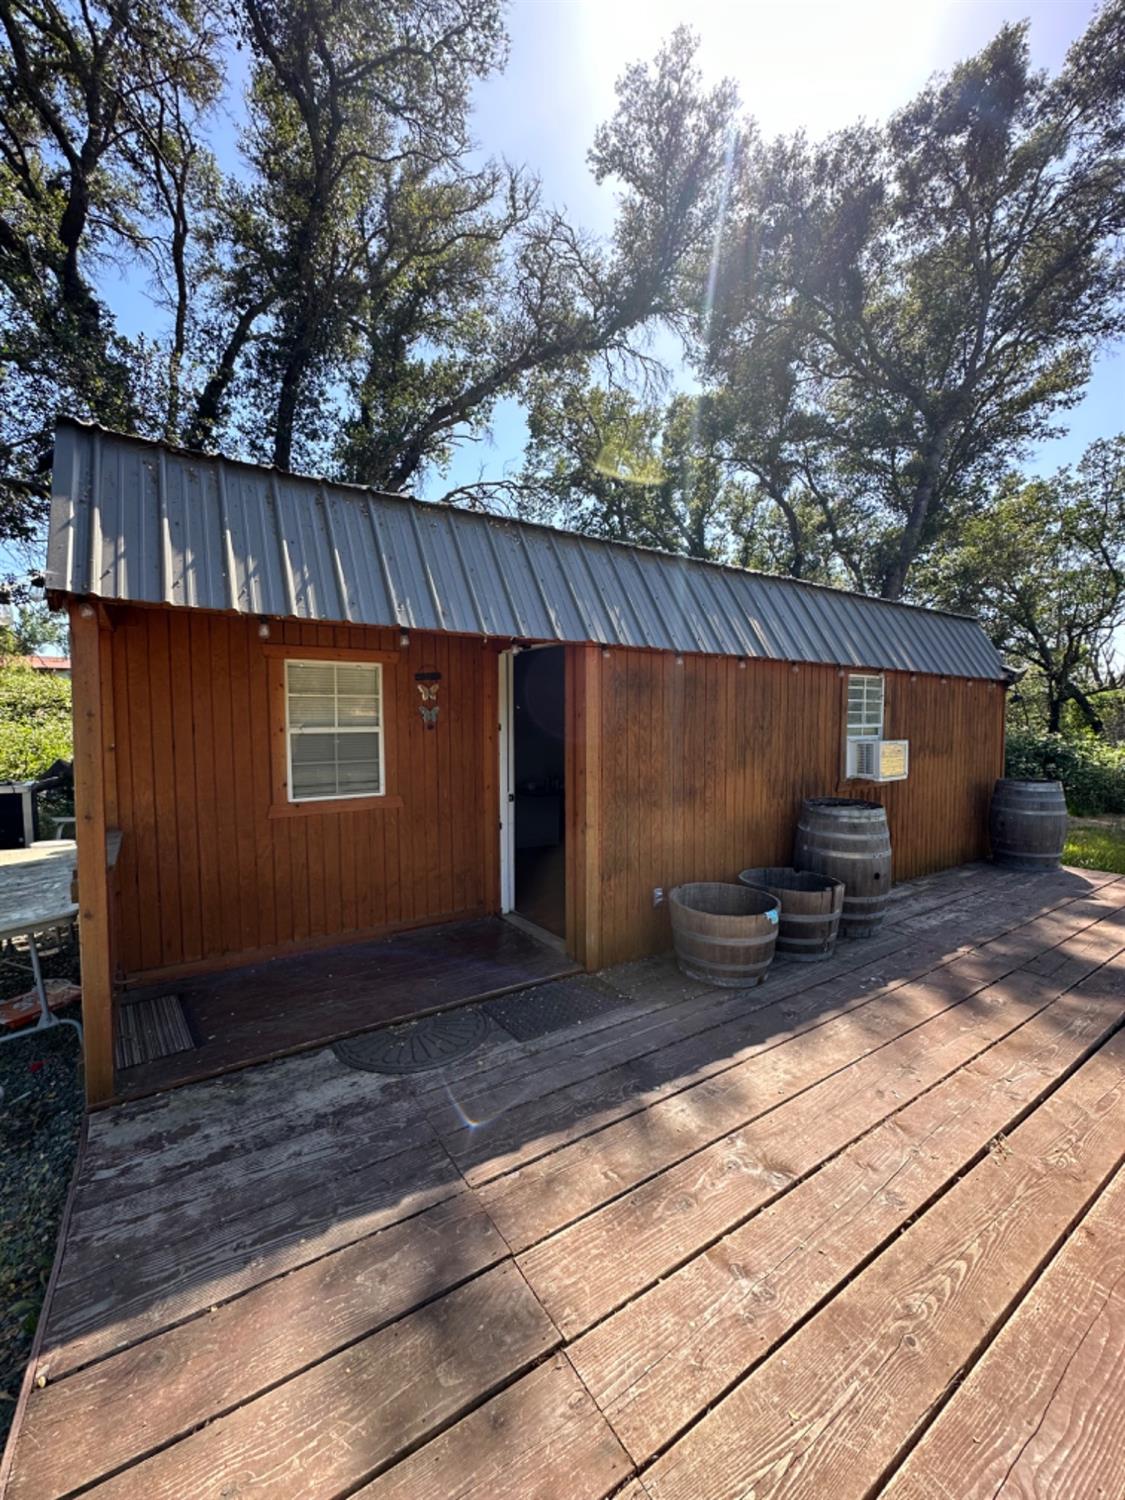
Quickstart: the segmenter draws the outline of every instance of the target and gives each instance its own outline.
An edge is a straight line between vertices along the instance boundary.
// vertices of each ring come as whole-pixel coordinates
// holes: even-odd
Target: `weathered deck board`
[[[959,1005],[827,1078],[782,1107],[670,1168],[518,1258],[536,1293],[567,1336],[572,1337],[689,1258],[898,1109],[957,1070],[1056,998],[1052,981],[1038,978],[1012,994],[1002,993],[1011,981],[982,992],[980,1006]],[[621,1263],[613,1254],[614,1244],[629,1243],[629,1256]],[[503,1217],[497,1219],[508,1240],[512,1240]]]
[[[12,1482],[10,1500],[43,1493],[61,1494],[88,1484],[167,1444],[396,1319],[505,1258],[508,1250],[484,1213],[465,1193],[406,1222],[382,1231],[253,1290],[46,1387],[30,1409],[23,1439],[32,1458]]]
[[[79,1257],[71,1264],[71,1279],[60,1280],[52,1307],[46,1355],[57,1372],[105,1355],[332,1250],[410,1216],[463,1190],[461,1181],[445,1154],[436,1147],[402,1153],[358,1172],[337,1176],[326,1173],[308,1192],[273,1201],[254,1212],[231,1214],[221,1202],[213,1204],[211,1217],[193,1210],[189,1234],[172,1224],[166,1241],[156,1236],[149,1255],[142,1260],[108,1250],[94,1269]]]
[[[146,1500],[225,1500],[231,1493],[291,1500],[295,1494],[313,1500],[344,1494],[521,1373],[558,1343],[558,1336],[513,1265],[507,1262],[410,1314],[407,1318],[324,1360],[91,1491],[100,1497],[145,1495]]]
[[[540,1367],[360,1492],[361,1500],[557,1500],[562,1493],[574,1500],[604,1500],[630,1475],[631,1465],[610,1429],[563,1356]]]
[[[1125,1033],[1118,1034],[810,1322],[798,1331],[647,1471],[644,1482],[655,1500],[734,1500],[750,1492],[759,1500],[818,1493],[842,1500],[865,1496],[920,1428],[956,1373],[970,1361],[1122,1160],[1122,1129],[1125,1122]]]
[[[1118,1173],[967,1379],[884,1489],[885,1500],[931,1500],[942,1492],[946,1476],[955,1475],[963,1493],[1005,1497],[1039,1495],[1061,1500],[1120,1493],[1125,1475],[1125,1173]]]
[[[952,1178],[969,1167],[995,1136],[1010,1129],[1021,1113],[1123,1020],[1121,998],[1100,998],[1078,990],[1064,997],[855,1142],[792,1191],[572,1344],[567,1354],[635,1462],[645,1462],[769,1351],[787,1332],[893,1237]]]
[[[401,1080],[345,1071],[330,1051],[302,1055],[95,1115],[43,1341],[10,1453],[12,1500],[253,1495],[378,1500],[661,1500],[872,1495],[966,1499],[1010,1463],[1008,1493],[1084,1498],[1087,1473],[1111,1493],[1121,1466],[1121,1307],[1111,1235],[1124,1186],[1106,1187],[1125,1151],[1125,880],[1066,871],[1030,878],[981,866],[932,877],[898,893],[879,941],[845,944],[825,966],[776,966],[765,988],[744,996],[702,991],[661,959],[610,972],[623,1004],[583,1025],[524,1044],[497,1038],[442,1073]]]
[[[478,1190],[506,1239],[517,1252],[581,1219],[753,1120],[944,1012],[978,996],[960,1015],[960,1021],[1003,1003],[1005,983],[1016,992],[1034,994],[1037,1004],[1045,1004],[1064,988],[1064,981],[1028,975],[1016,982],[983,983],[977,961],[971,956],[805,1034],[799,1043],[752,1054],[719,1075],[652,1106],[639,1117],[622,1120]],[[1125,922],[1116,911],[1100,923],[1100,952],[1108,957],[1125,943]],[[1096,946],[1077,972],[1087,972],[1100,961]],[[577,1243],[585,1231],[576,1228],[570,1244]],[[569,1254],[560,1247],[550,1254]]]

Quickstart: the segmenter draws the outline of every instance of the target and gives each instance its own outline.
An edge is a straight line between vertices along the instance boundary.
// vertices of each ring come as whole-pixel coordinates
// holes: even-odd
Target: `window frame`
[[[290,802],[334,802],[384,796],[386,791],[385,750],[385,694],[382,662],[325,662],[320,665],[336,667],[342,665],[369,667],[375,672],[375,701],[377,717],[375,725],[340,725],[338,721],[340,696],[338,676],[334,678],[333,696],[337,723],[330,729],[326,727],[295,728],[291,722],[290,711],[293,694],[290,682],[289,667],[309,664],[309,658],[295,655],[284,658],[286,731],[286,752],[287,794]],[[308,735],[372,734],[377,735],[377,791],[359,792],[336,792],[328,794],[308,795],[300,798],[293,796],[293,738]]]
[[[401,808],[403,800],[396,790],[395,665],[400,657],[397,651],[273,644],[262,647],[267,669],[270,707],[271,775],[269,817],[326,816],[341,813]],[[380,666],[380,792],[333,794],[296,800],[291,797],[291,734],[289,722],[287,663],[300,662],[370,663]]]
[[[855,740],[880,740],[886,737],[886,674],[870,672],[848,672],[846,676],[844,714],[844,733],[845,743]],[[866,715],[868,709],[867,694],[867,684],[876,681],[879,685],[879,713],[877,730],[872,734],[869,720],[865,719],[863,724],[853,733],[851,721],[852,684],[857,681],[864,684],[864,697],[863,708]]]

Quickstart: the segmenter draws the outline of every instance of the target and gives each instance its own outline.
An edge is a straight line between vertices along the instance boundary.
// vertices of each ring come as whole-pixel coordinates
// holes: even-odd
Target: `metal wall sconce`
[[[439,671],[422,671],[415,674],[415,680],[421,699],[419,712],[426,729],[433,730],[436,726],[439,710],[437,698],[442,675]]]

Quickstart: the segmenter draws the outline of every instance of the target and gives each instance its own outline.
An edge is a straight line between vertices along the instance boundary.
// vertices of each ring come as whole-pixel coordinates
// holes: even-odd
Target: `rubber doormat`
[[[430,1071],[471,1054],[494,1030],[480,1008],[467,1006],[335,1042],[332,1048],[340,1061],[353,1068],[382,1074],[403,1075]]]
[[[528,1041],[590,1020],[627,1003],[627,997],[603,981],[579,976],[563,979],[514,992],[485,1003],[481,1009],[519,1041]]]

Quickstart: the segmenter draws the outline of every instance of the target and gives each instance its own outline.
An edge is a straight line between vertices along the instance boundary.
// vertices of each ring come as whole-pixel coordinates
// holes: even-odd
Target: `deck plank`
[[[960,1010],[954,1027],[1001,1008],[1007,995],[1017,1018],[1054,998],[1066,984],[1056,977],[1021,975],[990,985],[981,982],[982,971],[973,957],[946,966],[943,970],[832,1021],[803,1036],[800,1043],[764,1051],[677,1095],[479,1189],[481,1198],[514,1251],[519,1252],[579,1221],[742,1127],[946,1011]],[[1083,940],[1084,961],[1077,972],[1086,973],[1120,950],[1125,940],[1125,916],[1116,910],[1098,924],[1097,935]],[[576,1229],[571,1244],[576,1244],[584,1232]]]
[[[841,945],[831,964],[775,967],[764,989],[736,996],[684,983],[668,959],[624,966],[603,976],[623,998],[586,1024],[522,1044],[499,1037],[443,1071],[406,1080],[352,1072],[322,1049],[94,1115],[71,1224],[9,1452],[13,1500],[56,1500],[60,1496],[364,1495],[369,1500],[676,1500],[807,1494],[849,1500],[923,1474],[908,1500],[964,1500],[980,1463],[991,1477],[1001,1448],[963,1451],[982,1421],[1022,1442],[1005,1495],[1044,1492],[1078,1500],[1085,1471],[1112,1487],[1122,1462],[1120,1424],[1120,1304],[1111,1288],[1114,1249],[1099,1260],[1084,1242],[1125,1145],[1125,949],[1125,880],[1070,871],[1025,876],[981,866],[935,875],[899,893],[879,941]],[[1064,1289],[1078,1278],[1084,1297],[1068,1305]]]
[[[632,1467],[604,1417],[600,1414],[564,1357],[556,1357],[519,1381],[357,1493],[356,1500],[558,1500],[561,1494],[572,1500],[605,1500],[629,1475]]]
[[[1125,1095],[1125,1033],[1118,1032],[1076,1074],[839,1294],[646,1471],[645,1482],[654,1500],[734,1500],[751,1492],[759,1500],[830,1494],[836,1500],[865,1497],[928,1417],[959,1370],[972,1362],[990,1334],[1121,1162]]]
[[[190,1232],[155,1238],[149,1255],[142,1260],[124,1252],[125,1241],[93,1268],[77,1258],[69,1264],[70,1279],[59,1283],[47,1323],[46,1357],[56,1372],[99,1358],[333,1250],[413,1215],[465,1189],[444,1151],[436,1147],[401,1153],[357,1172],[341,1175],[325,1174],[308,1192],[272,1201],[253,1213],[228,1213],[217,1203],[212,1218],[193,1213]]]
[[[231,1495],[322,1500],[345,1494],[531,1366],[559,1342],[557,1333],[511,1262],[506,1262],[384,1329],[324,1361],[89,1491],[103,1500],[143,1495],[148,1500],[227,1500]]]
[[[507,1246],[469,1194],[461,1194],[411,1220],[382,1231],[246,1293],[31,1394],[23,1431],[29,1461],[13,1480],[9,1500],[64,1493],[85,1486],[167,1444],[397,1318],[507,1257]],[[130,1412],[129,1422],[119,1420],[123,1409]]]
[[[1007,980],[985,992],[986,1004],[957,1006],[829,1077],[777,1109],[660,1174],[522,1255],[519,1263],[544,1304],[569,1338],[574,1336],[688,1259],[914,1098],[951,1075],[1057,998],[1053,980],[1038,978],[1015,987]],[[629,1243],[629,1256],[622,1262],[612,1251],[618,1243]],[[510,1242],[505,1220],[497,1221]]]
[[[1123,1020],[1125,1000],[1078,991],[1063,997],[969,1065],[951,1075],[824,1165],[803,1183],[572,1344],[567,1354],[635,1462],[644,1462],[715,1401],[748,1369],[761,1361],[788,1331],[893,1237],[951,1179],[969,1167],[986,1146]]]
[[[949,1493],[949,1476],[955,1476],[959,1494],[989,1495],[1005,1500],[1036,1494],[1062,1500],[1119,1494],[1125,1474],[1125,1173],[1119,1172],[965,1381],[881,1493],[885,1500],[935,1500]]]

